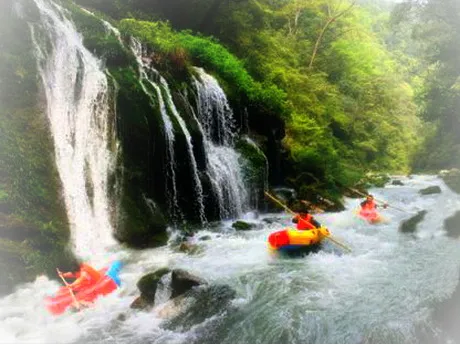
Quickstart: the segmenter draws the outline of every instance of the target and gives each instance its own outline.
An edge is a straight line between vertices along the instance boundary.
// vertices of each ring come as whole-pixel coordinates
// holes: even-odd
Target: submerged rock
[[[281,220],[281,218],[277,217],[271,217],[267,218],[263,218],[262,221],[268,224],[274,224],[272,223],[280,222]]]
[[[438,186],[431,186],[424,189],[422,189],[418,192],[422,195],[427,195],[438,194],[442,192],[441,188]]]
[[[172,271],[172,276],[171,287],[172,293],[171,298],[174,298],[185,293],[191,289],[196,286],[202,285],[207,283],[206,281],[198,277],[191,274],[184,270],[180,269],[176,269]]]
[[[419,223],[424,219],[427,212],[428,211],[424,210],[419,212],[418,213],[418,214],[402,222],[399,228],[399,231],[403,233],[411,233],[416,231],[416,227],[418,223]]]
[[[201,241],[207,241],[211,240],[211,236],[207,235],[206,235],[199,237],[198,240]]]
[[[231,302],[236,296],[236,292],[229,285],[206,285],[190,291],[184,295],[180,296],[174,301],[173,308],[170,305],[167,309],[167,313],[161,315],[172,315],[172,318],[169,319],[164,326],[168,329],[189,329],[194,326],[200,324],[206,320],[227,310],[231,307]],[[174,314],[170,311],[174,308]]]
[[[200,247],[196,244],[195,244],[188,242],[183,242],[179,245],[178,250],[181,252],[191,254],[196,254],[200,252]]]
[[[404,186],[404,182],[403,184],[401,180],[394,180],[390,183],[393,185],[398,186]]]
[[[244,231],[249,230],[255,229],[257,226],[256,224],[244,222],[245,221],[237,221],[232,224],[232,228],[233,228],[236,230]]]
[[[454,215],[448,218],[444,221],[444,227],[449,237],[457,238],[460,237],[460,211],[457,211]]]

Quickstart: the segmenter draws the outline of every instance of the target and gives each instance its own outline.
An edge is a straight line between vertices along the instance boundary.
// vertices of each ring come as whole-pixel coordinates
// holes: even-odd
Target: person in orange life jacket
[[[375,210],[375,209],[380,206],[376,204],[373,196],[369,194],[364,201],[360,204],[362,209],[365,210]],[[388,205],[385,203],[384,205],[383,203],[383,208],[386,209]]]
[[[79,271],[75,273],[69,272],[63,273],[58,270],[58,272],[62,277],[67,278],[77,278],[73,283],[68,285],[69,288],[76,291],[83,289],[94,284],[102,278],[102,274],[92,267],[85,263],[81,263]]]
[[[309,212],[309,210],[306,206],[302,211],[297,214],[292,220],[292,222],[297,224],[296,228],[298,229],[296,230],[309,230],[322,227],[321,226],[321,224],[317,221],[314,218]]]

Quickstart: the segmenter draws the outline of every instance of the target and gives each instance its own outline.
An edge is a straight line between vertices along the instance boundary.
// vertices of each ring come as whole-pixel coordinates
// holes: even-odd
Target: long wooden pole
[[[295,216],[295,215],[299,215],[293,211],[273,196],[267,192],[265,190],[265,195],[285,209],[288,213],[290,213]],[[351,249],[347,246],[343,244],[337,240],[332,237],[332,235],[325,237],[330,240],[334,243],[351,252]]]
[[[77,309],[81,309],[81,308],[80,304],[76,298],[75,294],[74,293],[70,287],[68,283],[62,275],[60,271],[57,269],[58,274],[64,283],[66,287],[67,287],[72,298]]]
[[[377,201],[381,203],[385,204],[389,207],[393,208],[402,212],[408,213],[410,213],[402,209],[395,207],[391,205],[390,205],[384,201],[374,198]],[[347,187],[349,190],[355,193],[364,197],[367,197],[367,195],[355,189]]]

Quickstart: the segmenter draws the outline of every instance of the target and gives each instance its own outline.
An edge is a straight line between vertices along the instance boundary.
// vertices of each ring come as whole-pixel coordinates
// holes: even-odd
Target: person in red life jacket
[[[374,198],[371,194],[367,195],[366,200],[360,203],[362,210],[366,210],[370,211],[372,210],[376,210],[377,207],[379,207],[374,200]],[[385,203],[384,205],[383,203],[383,208],[385,208],[386,209],[388,205]]]
[[[322,227],[321,226],[321,224],[317,221],[314,218],[309,212],[309,210],[306,206],[303,210],[293,217],[292,222],[297,224],[296,228],[298,229],[296,230],[309,230]]]
[[[86,263],[81,263],[79,272],[74,273],[70,272],[63,273],[58,270],[58,272],[62,277],[67,278],[77,278],[73,283],[68,285],[68,287],[75,291],[81,290],[94,284],[99,281],[102,276],[102,274],[98,271]]]

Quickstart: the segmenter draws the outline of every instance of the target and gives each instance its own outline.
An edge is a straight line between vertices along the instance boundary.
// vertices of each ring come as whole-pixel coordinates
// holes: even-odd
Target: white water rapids
[[[266,239],[271,232],[290,225],[290,216],[281,214],[260,215],[257,219],[248,215],[247,219],[258,224],[258,230],[235,232],[227,221],[210,230],[203,230],[195,235],[196,240],[205,234],[212,238],[207,241],[196,241],[202,250],[194,255],[175,252],[172,246],[138,252],[113,248],[111,254],[123,259],[126,264],[121,274],[123,287],[111,295],[98,299],[94,307],[77,313],[68,312],[60,317],[49,316],[43,305],[43,297],[56,291],[58,284],[40,276],[34,283],[20,286],[15,293],[0,300],[0,342],[40,342],[180,343],[203,342],[236,343],[360,343],[364,342],[391,343],[424,342],[419,330],[437,333],[437,325],[432,319],[433,308],[452,294],[457,285],[460,266],[460,247],[457,239],[446,237],[442,222],[460,208],[460,199],[437,178],[429,176],[416,176],[411,179],[401,178],[405,186],[390,186],[372,191],[376,197],[413,213],[423,209],[428,211],[425,220],[419,224],[414,235],[399,233],[398,228],[401,221],[412,216],[393,209],[383,211],[390,223],[372,226],[356,218],[352,212],[360,200],[347,199],[347,211],[318,215],[318,219],[329,228],[334,235],[349,245],[354,250],[347,255],[329,244],[320,252],[301,258],[271,258],[266,249]],[[130,310],[129,305],[137,295],[136,282],[142,275],[164,266],[185,269],[213,283],[227,284],[237,292],[231,310],[215,315],[192,327],[164,328],[165,319],[159,315],[161,304],[150,311]],[[443,193],[421,197],[417,191],[432,184],[440,185]],[[440,341],[447,341],[449,337],[440,331]]]

